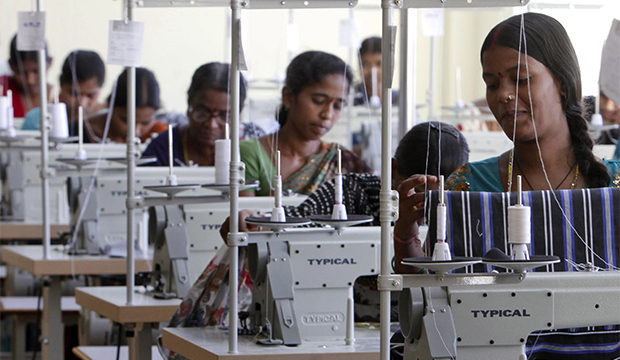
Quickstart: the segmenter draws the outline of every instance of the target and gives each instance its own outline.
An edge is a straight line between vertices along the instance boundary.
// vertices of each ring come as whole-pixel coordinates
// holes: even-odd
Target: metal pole
[[[354,84],[349,84],[349,90],[347,98],[347,102],[346,133],[347,135],[344,144],[346,146],[350,149],[353,149],[352,126],[354,119],[354,110],[355,88]],[[349,66],[351,70],[356,62],[358,49],[351,44],[349,51]],[[349,19],[354,20],[354,8],[349,8]]]
[[[127,106],[127,136],[126,140],[127,150],[127,231],[126,239],[127,243],[127,272],[126,276],[127,290],[127,305],[133,304],[133,297],[135,281],[134,275],[135,273],[135,264],[134,243],[133,239],[134,233],[134,206],[131,204],[135,203],[134,183],[135,173],[135,162],[137,154],[135,152],[136,97],[135,93],[136,81],[136,76],[135,67],[128,67],[127,86],[127,97],[128,101]],[[132,0],[126,0],[126,12],[125,22],[133,21],[133,4]]]
[[[394,28],[393,10],[389,1],[383,1],[382,8],[383,21],[382,36],[382,133],[381,191],[380,195],[381,249],[381,276],[391,276],[390,261],[392,208],[391,203],[391,141],[392,131],[391,127],[392,97],[392,75],[393,45],[392,36]],[[390,345],[389,343],[390,335],[390,290],[380,290],[380,315],[381,327],[380,360],[389,360]]]
[[[50,259],[51,235],[50,216],[49,212],[50,208],[49,177],[49,124],[47,108],[47,85],[46,81],[47,63],[47,56],[45,48],[38,51],[38,63],[40,94],[40,118],[41,140],[41,172],[40,174],[42,182],[42,210],[43,230],[42,228],[43,255],[44,259]],[[37,0],[36,7],[37,12],[43,12],[43,0]],[[13,96],[20,96],[17,93]]]
[[[242,181],[239,170],[242,166],[240,161],[239,146],[239,120],[240,98],[240,75],[239,71],[240,31],[241,10],[239,0],[231,0],[232,13],[231,26],[232,26],[230,79],[231,103],[231,153],[230,176],[230,232],[236,234],[239,230],[239,207],[238,203],[239,195],[239,182]],[[238,338],[237,330],[238,316],[238,285],[239,249],[237,243],[229,243],[229,329],[229,353],[236,354]]]
[[[399,34],[400,46],[400,62],[399,85],[400,89],[398,102],[399,106],[399,116],[398,135],[399,139],[403,137],[406,132],[409,128],[409,114],[411,110],[409,99],[409,86],[408,76],[409,72],[408,53],[407,54],[408,46],[408,9],[400,9],[400,30]]]
[[[417,121],[415,76],[417,72],[415,68],[417,40],[417,10],[401,9],[400,14],[400,28],[399,32],[400,48],[400,89],[398,103],[399,101],[399,139],[401,139],[406,133]],[[412,17],[410,11],[414,12]]]

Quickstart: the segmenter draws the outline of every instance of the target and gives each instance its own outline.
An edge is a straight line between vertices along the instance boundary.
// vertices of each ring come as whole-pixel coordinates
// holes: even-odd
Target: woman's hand
[[[394,246],[395,256],[394,269],[400,273],[418,273],[421,269],[400,264],[403,259],[411,257],[420,257],[424,256],[424,251],[422,248],[422,240],[418,238],[418,224],[424,217],[425,186],[428,190],[429,185],[434,185],[437,181],[437,177],[425,175],[413,175],[401,183],[398,188],[399,196],[399,219],[396,221],[394,229]]]
[[[437,177],[428,175],[413,175],[398,185],[399,199],[399,219],[396,221],[393,234],[403,241],[407,241],[417,235],[418,231],[418,223],[424,216],[425,184],[429,185],[437,183]]]
[[[245,219],[250,216],[254,215],[253,211],[247,209],[239,210],[239,232],[259,231],[261,226],[246,223]],[[220,228],[220,234],[225,243],[227,244],[227,237],[230,230],[230,218],[227,218]]]

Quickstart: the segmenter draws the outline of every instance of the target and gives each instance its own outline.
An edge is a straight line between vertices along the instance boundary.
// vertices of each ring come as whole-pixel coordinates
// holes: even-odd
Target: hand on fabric
[[[404,181],[398,186],[399,198],[399,219],[396,221],[393,234],[403,241],[411,239],[418,234],[418,222],[424,218],[425,184],[430,185],[437,183],[437,177],[428,175],[419,175],[415,174]]]
[[[247,209],[239,210],[239,232],[243,232],[258,231],[260,230],[260,226],[251,224],[247,224],[245,221],[246,218],[254,215],[253,211]],[[225,243],[227,244],[227,237],[230,230],[230,218],[227,218],[220,228],[220,234]]]

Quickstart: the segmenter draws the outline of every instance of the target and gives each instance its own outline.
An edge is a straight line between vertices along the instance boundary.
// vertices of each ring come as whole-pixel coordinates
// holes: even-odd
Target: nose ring
[[[514,99],[513,95],[508,95],[507,100],[510,101],[514,100]]]

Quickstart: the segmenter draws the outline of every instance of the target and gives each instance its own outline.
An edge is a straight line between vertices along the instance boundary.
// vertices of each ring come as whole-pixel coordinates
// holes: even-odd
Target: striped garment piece
[[[602,270],[617,270],[620,247],[620,188],[598,188],[591,189],[523,192],[523,204],[531,207],[532,244],[530,248],[531,254],[544,255],[557,255],[562,259],[560,263],[537,269],[533,271],[578,271],[589,263]],[[507,253],[511,253],[507,242],[507,208],[509,204],[516,204],[517,194],[477,192],[446,192],[447,218],[447,237],[454,256],[482,256],[494,246]],[[587,360],[620,359],[620,326],[615,326],[546,331],[530,334],[527,343],[527,359],[572,359]],[[426,211],[429,228],[429,239],[436,239],[436,209],[438,202],[438,192],[431,191]],[[476,265],[456,272],[487,272],[494,269],[489,265]],[[431,252],[434,245],[431,241]],[[501,272],[506,270],[497,268]]]

